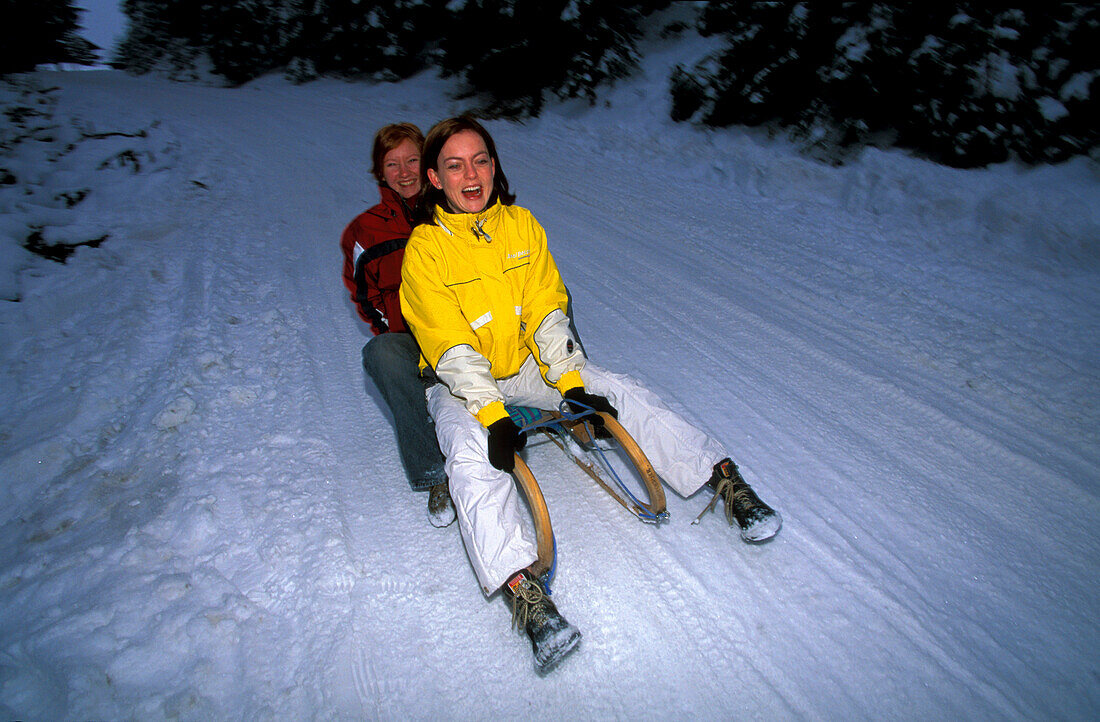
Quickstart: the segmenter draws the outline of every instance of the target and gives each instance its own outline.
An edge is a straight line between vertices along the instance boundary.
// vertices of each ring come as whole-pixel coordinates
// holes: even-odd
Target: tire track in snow
[[[833,554],[834,545],[818,544],[816,551],[833,560],[833,574],[843,568],[846,577],[862,578],[864,589],[877,590],[901,583],[908,591],[903,595],[889,595],[879,609],[868,609],[869,614],[887,621],[904,638],[942,668],[945,676],[955,679],[967,678],[967,661],[975,652],[957,647],[949,633],[929,627],[923,620],[937,610],[912,606],[912,601],[922,598],[926,579],[898,577],[897,571],[909,568],[914,559],[877,544],[866,533],[862,545],[851,547],[866,563],[851,565],[850,559]],[[903,418],[918,427],[948,428],[947,437],[972,452],[977,448],[993,459],[1042,472],[1027,460],[1019,459],[987,437],[955,423],[890,384],[877,383],[874,394],[878,406],[891,409],[882,414],[890,418]],[[842,440],[847,451],[860,450],[866,462],[895,469],[899,479],[921,480],[916,488],[934,489],[936,484],[924,469],[859,432],[868,424],[850,425],[827,411],[814,409],[814,400],[804,398],[803,423],[810,427],[829,430],[832,444]],[[926,525],[906,523],[904,517],[889,525],[894,534],[905,528],[927,538],[937,523],[949,529],[967,529],[966,519],[990,515],[991,507],[962,497],[959,508],[941,509],[930,500],[912,517],[930,520]],[[774,328],[766,328],[766,335],[781,338],[790,355],[809,360],[823,377],[842,378],[857,373],[846,364]],[[846,519],[846,527],[855,531],[865,527],[864,519],[850,515],[846,503],[838,503],[827,495],[814,495],[813,507],[821,520],[835,520],[824,526],[826,531],[840,519]],[[974,681],[974,688],[983,689],[991,704],[1010,716],[1022,712],[1005,696],[1011,692]],[[783,388],[780,363],[754,367],[748,376],[761,379],[760,387],[768,389]],[[1011,504],[1002,502],[997,510],[1004,520],[1002,528],[1008,531],[1019,510]],[[764,325],[761,321],[747,314],[736,315],[738,325]],[[688,338],[682,341],[706,358],[707,349]],[[973,462],[948,450],[947,457],[956,457],[961,468],[969,467]],[[1000,646],[1000,650],[1014,656],[1022,664],[1027,661],[1018,651]],[[775,428],[765,438],[783,435],[785,431]],[[986,528],[979,543],[991,543]],[[893,620],[908,617],[910,624],[894,624]],[[981,563],[963,550],[962,558],[972,558],[971,564]],[[888,581],[884,585],[878,577],[885,573]],[[922,552],[920,556],[931,554],[934,548]],[[803,514],[809,505],[798,508]],[[1024,554],[1035,552],[1022,548]]]
[[[570,594],[563,610],[587,635],[577,656],[588,666],[614,674],[626,686],[645,690],[649,669],[658,668],[673,679],[694,679],[690,687],[682,690],[687,713],[701,697],[738,707],[786,705],[784,694],[772,681],[775,668],[755,669],[744,614],[753,609],[752,594],[741,591],[732,603],[743,607],[734,613],[725,601],[713,598],[701,579],[714,583],[725,574],[686,569],[680,558],[701,541],[690,526],[682,501],[671,500],[677,519],[659,528],[635,520],[552,448],[531,463],[537,477],[549,477],[542,485],[561,544],[573,547],[564,578],[555,588]],[[731,558],[737,558],[741,544],[735,532],[726,528],[723,539]],[[739,662],[737,691],[731,689],[723,672],[735,660]],[[556,461],[569,471],[549,472],[547,461]],[[598,590],[599,606],[588,596],[593,589]],[[665,699],[677,699],[677,689],[671,689]],[[582,489],[566,493],[565,489],[579,483]]]
[[[839,445],[865,467],[884,466],[892,470],[894,496],[905,489],[907,478],[931,490],[938,485],[919,461],[894,453],[893,447],[859,430],[877,426],[850,424],[833,412],[839,399],[796,394],[805,390],[808,374],[844,387],[871,389],[875,404],[871,414],[884,419],[904,419],[903,425],[894,429],[912,437],[918,448],[957,462],[958,469],[968,469],[989,476],[968,457],[977,449],[979,457],[994,460],[990,466],[1010,464],[1040,475],[1046,471],[975,428],[967,427],[906,392],[889,379],[871,376],[833,351],[839,347],[860,348],[851,334],[823,338],[812,330],[821,327],[828,334],[838,330],[818,309],[823,288],[779,272],[802,292],[779,307],[782,327],[730,302],[732,295],[709,289],[707,284],[686,285],[689,309],[723,308],[734,313],[721,324],[739,329],[738,335],[757,339],[751,358],[738,358],[739,377],[752,380],[753,385],[738,393],[738,397],[780,399],[785,407],[798,410],[799,428],[814,428],[813,437],[827,437],[831,446]],[[965,676],[966,665],[975,653],[957,646],[949,633],[930,627],[926,621],[937,612],[930,602],[913,607],[912,600],[923,598],[926,581],[917,575],[927,572],[928,563],[923,558],[934,550],[922,550],[914,560],[913,551],[874,545],[874,549],[858,548],[866,563],[852,566],[850,559],[832,554],[831,547],[820,543],[816,551],[832,562],[824,567],[870,587],[882,574],[896,577],[887,584],[901,584],[907,593],[888,596],[893,615],[903,608],[913,623],[893,625],[896,634],[918,648],[941,668],[943,677]],[[608,313],[638,331],[644,339],[651,335],[675,340],[678,353],[702,368],[722,368],[727,360],[714,355],[712,345],[698,340],[708,337],[702,322],[693,318],[669,316],[665,307],[631,305],[628,315],[613,303],[605,304]],[[576,252],[561,252],[561,244],[553,248],[563,268],[570,263],[582,269],[582,282],[572,290],[599,288],[594,297],[615,299],[617,288],[644,286],[649,279],[663,279],[676,267],[674,258],[664,256],[665,246],[658,244],[651,255],[634,252],[620,255],[614,279],[569,259]],[[977,492],[982,498],[973,498],[977,488],[962,484],[963,497],[954,503],[962,508],[948,510],[944,527],[967,529],[967,519],[990,514],[989,493]],[[802,435],[766,421],[771,415],[758,403],[749,403],[755,407],[753,427],[764,430],[755,436],[770,442],[783,438],[782,447],[792,450],[791,459],[800,457]],[[846,529],[860,530],[864,520],[849,513],[846,505],[811,490],[819,529],[827,531],[832,525],[828,519],[843,519]],[[606,215],[603,207],[591,206],[593,213],[582,222],[574,220],[585,215],[571,212],[567,219],[555,214],[543,223],[557,225],[560,239],[562,227],[576,230],[574,237],[601,236],[599,218]],[[938,509],[934,501],[916,500],[920,507],[909,517],[929,519],[924,524],[909,522],[902,525],[933,540]],[[1009,501],[994,495],[997,517],[1004,521],[992,529],[1012,537],[1011,528],[1020,511]],[[992,706],[1008,714],[1019,713],[1010,690],[986,687],[984,692]],[[953,446],[945,447],[937,441],[922,438],[917,429],[937,428]],[[629,236],[632,229],[605,224],[603,239]],[[643,339],[644,354],[647,359],[663,359],[663,350]],[[824,470],[833,467],[822,443],[816,443],[818,463]],[[634,234],[632,244],[651,235],[662,236],[662,229],[647,228]],[[902,577],[890,570],[909,570],[915,560],[921,571]],[[985,561],[961,548],[976,570]],[[833,472],[834,486],[843,488],[845,474]],[[599,347],[590,339],[582,322],[581,333],[589,347]],[[853,394],[849,408],[858,408],[865,402]],[[1019,652],[1003,647],[1002,651],[1022,662]],[[990,543],[989,529],[982,528],[983,542]],[[788,392],[790,378],[802,379]],[[711,245],[710,252],[717,257],[721,250]],[[881,496],[868,487],[861,492]],[[774,497],[783,509],[783,496]],[[967,456],[955,452],[966,448]],[[763,280],[763,272],[752,276]],[[867,567],[871,573],[855,571]]]

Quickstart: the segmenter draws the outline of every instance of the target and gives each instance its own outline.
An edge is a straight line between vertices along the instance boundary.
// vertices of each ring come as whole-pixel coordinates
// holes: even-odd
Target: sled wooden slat
[[[553,567],[554,555],[554,539],[548,510],[541,489],[529,467],[517,453],[515,457],[515,468],[513,474],[527,499],[534,521],[537,545],[537,561],[530,567],[536,575],[541,577]]]
[[[639,501],[642,509],[626,500],[605,481],[595,466],[569,454],[576,464],[631,513],[644,520],[643,511],[655,517],[667,516],[665,493],[658,477],[647,457],[635,440],[613,416],[600,412],[607,430],[624,451],[641,479],[648,494],[649,504]],[[534,475],[521,456],[517,452],[513,474],[528,503],[534,521],[537,546],[537,559],[530,569],[541,578],[554,567],[555,544],[549,512],[540,487]],[[553,418],[583,445],[589,445],[591,441],[583,422],[567,420],[558,412],[550,412],[540,420]],[[552,433],[547,432],[548,436],[561,447],[563,443]]]

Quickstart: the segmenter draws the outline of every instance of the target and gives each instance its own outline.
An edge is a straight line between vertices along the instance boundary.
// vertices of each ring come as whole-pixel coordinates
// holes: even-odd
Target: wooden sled
[[[642,501],[629,492],[620,480],[609,481],[593,459],[602,452],[589,434],[590,424],[586,424],[584,417],[568,418],[560,412],[544,411],[522,407],[508,407],[513,420],[528,431],[540,431],[548,437],[601,487],[625,508],[640,520],[657,524],[668,519],[664,490],[657,475],[645,454],[633,438],[613,416],[600,412],[606,430],[626,455],[646,489],[648,502]],[[548,509],[536,478],[520,455],[516,453],[514,475],[528,502],[535,524],[538,560],[531,568],[540,577],[552,574],[555,556],[555,543]],[[571,449],[566,434],[586,453],[584,459]],[[615,473],[606,462],[604,466],[614,477]],[[622,493],[615,491],[613,484],[617,485]]]

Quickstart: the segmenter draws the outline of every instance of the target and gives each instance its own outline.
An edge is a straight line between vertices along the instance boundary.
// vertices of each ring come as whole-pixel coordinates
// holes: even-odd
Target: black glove
[[[492,466],[498,469],[509,473],[513,471],[515,464],[514,455],[526,445],[526,433],[521,432],[509,416],[498,420],[488,426],[488,457]]]
[[[609,402],[606,397],[588,393],[581,387],[575,387],[565,392],[563,396],[572,412],[578,414],[588,411],[581,404],[590,407],[598,412],[605,412],[618,419],[618,412]],[[587,416],[595,427],[603,427],[604,419],[597,414]]]

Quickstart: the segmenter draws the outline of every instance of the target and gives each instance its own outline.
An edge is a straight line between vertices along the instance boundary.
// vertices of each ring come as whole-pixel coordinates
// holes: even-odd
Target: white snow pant
[[[428,409],[435,421],[438,442],[446,458],[445,468],[465,547],[485,595],[492,595],[511,575],[537,561],[537,547],[532,523],[525,519],[513,476],[492,467],[488,460],[488,431],[443,384],[438,384],[427,390]],[[670,410],[658,397],[627,376],[611,373],[588,363],[580,372],[587,391],[607,397],[618,412],[618,420],[642,448],[660,478],[681,496],[690,496],[709,480],[714,465],[728,455],[717,441]],[[509,405],[537,407],[546,410],[557,410],[562,399],[558,391],[545,383],[532,356],[515,376],[497,381]]]

